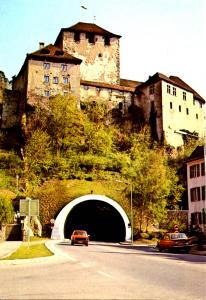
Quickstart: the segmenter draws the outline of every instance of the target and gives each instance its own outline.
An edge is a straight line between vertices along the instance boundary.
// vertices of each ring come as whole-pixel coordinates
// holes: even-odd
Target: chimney
[[[39,49],[45,48],[44,47],[44,42],[39,42]]]

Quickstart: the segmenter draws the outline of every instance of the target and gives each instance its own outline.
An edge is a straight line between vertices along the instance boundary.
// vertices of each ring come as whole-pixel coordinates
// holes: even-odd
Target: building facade
[[[34,107],[37,103],[45,106],[50,96],[54,96],[58,94],[65,95],[70,93],[75,95],[78,103],[88,100],[97,101],[102,100],[106,102],[109,109],[115,109],[120,111],[122,115],[128,116],[127,123],[130,128],[130,108],[133,107],[133,121],[137,124],[144,120],[145,124],[150,124],[153,136],[158,141],[170,145],[176,148],[183,145],[185,137],[190,136],[196,138],[203,138],[204,134],[203,130],[204,126],[204,110],[205,100],[181,79],[175,76],[168,77],[160,73],[156,73],[145,82],[123,79],[120,78],[120,40],[121,36],[110,32],[94,24],[80,22],[68,28],[62,28],[54,44],[45,46],[42,42],[38,50],[28,55],[18,75],[13,78],[13,91],[19,93],[23,96],[17,98],[17,103],[8,106],[8,96],[3,103],[2,124],[2,128],[15,126],[14,122],[9,123],[10,119],[14,121],[12,118],[13,111],[17,109],[16,126],[20,121],[22,116],[26,114],[30,106]],[[15,106],[12,110],[12,105]]]
[[[151,124],[152,129],[158,140],[175,147],[182,146],[184,143],[184,139],[188,136],[196,138],[204,138],[204,108],[205,100],[182,80],[175,76],[168,77],[160,73],[156,73],[145,82],[137,87],[136,92],[137,96],[136,99],[137,105],[141,106],[143,109],[146,121]]]
[[[191,155],[187,162],[187,182],[188,200],[189,216],[189,220],[191,225],[198,225],[206,234],[206,182],[205,169],[204,146],[198,146]]]

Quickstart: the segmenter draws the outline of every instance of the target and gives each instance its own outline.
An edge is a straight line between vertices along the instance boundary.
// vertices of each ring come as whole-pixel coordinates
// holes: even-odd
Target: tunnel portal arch
[[[64,231],[65,221],[66,223],[67,218],[74,207],[86,201],[100,201],[105,202],[113,207],[120,215],[123,221],[125,228],[125,241],[127,240],[131,240],[131,231],[130,222],[127,215],[120,205],[115,201],[103,195],[102,195],[88,194],[90,195],[85,195],[75,199],[69,203],[61,210],[56,219],[52,231],[51,239],[58,239],[62,240],[65,238]]]

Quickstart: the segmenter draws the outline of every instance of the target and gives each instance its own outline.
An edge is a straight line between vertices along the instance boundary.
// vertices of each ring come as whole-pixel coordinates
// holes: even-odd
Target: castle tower
[[[62,28],[55,42],[55,46],[59,47],[63,50],[76,57],[82,60],[80,67],[80,75],[82,80],[85,80],[97,82],[101,82],[113,84],[120,84],[120,67],[119,40],[121,36],[112,33],[94,24],[88,23],[84,23],[80,22],[68,28]]]

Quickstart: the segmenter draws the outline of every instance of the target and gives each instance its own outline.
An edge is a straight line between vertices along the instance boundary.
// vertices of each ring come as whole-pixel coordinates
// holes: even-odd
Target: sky
[[[67,28],[79,22],[94,23],[111,32],[122,36],[120,40],[120,74],[121,78],[139,81],[146,81],[148,77],[158,72],[168,76],[172,75],[180,77],[206,100],[206,84],[205,67],[206,41],[205,37],[206,27],[206,0],[81,0],[0,0],[0,71],[3,71],[9,80],[19,72],[27,53],[31,53],[39,49],[39,42],[45,42],[45,45],[54,43],[61,28]],[[87,9],[80,8],[84,5]]]

